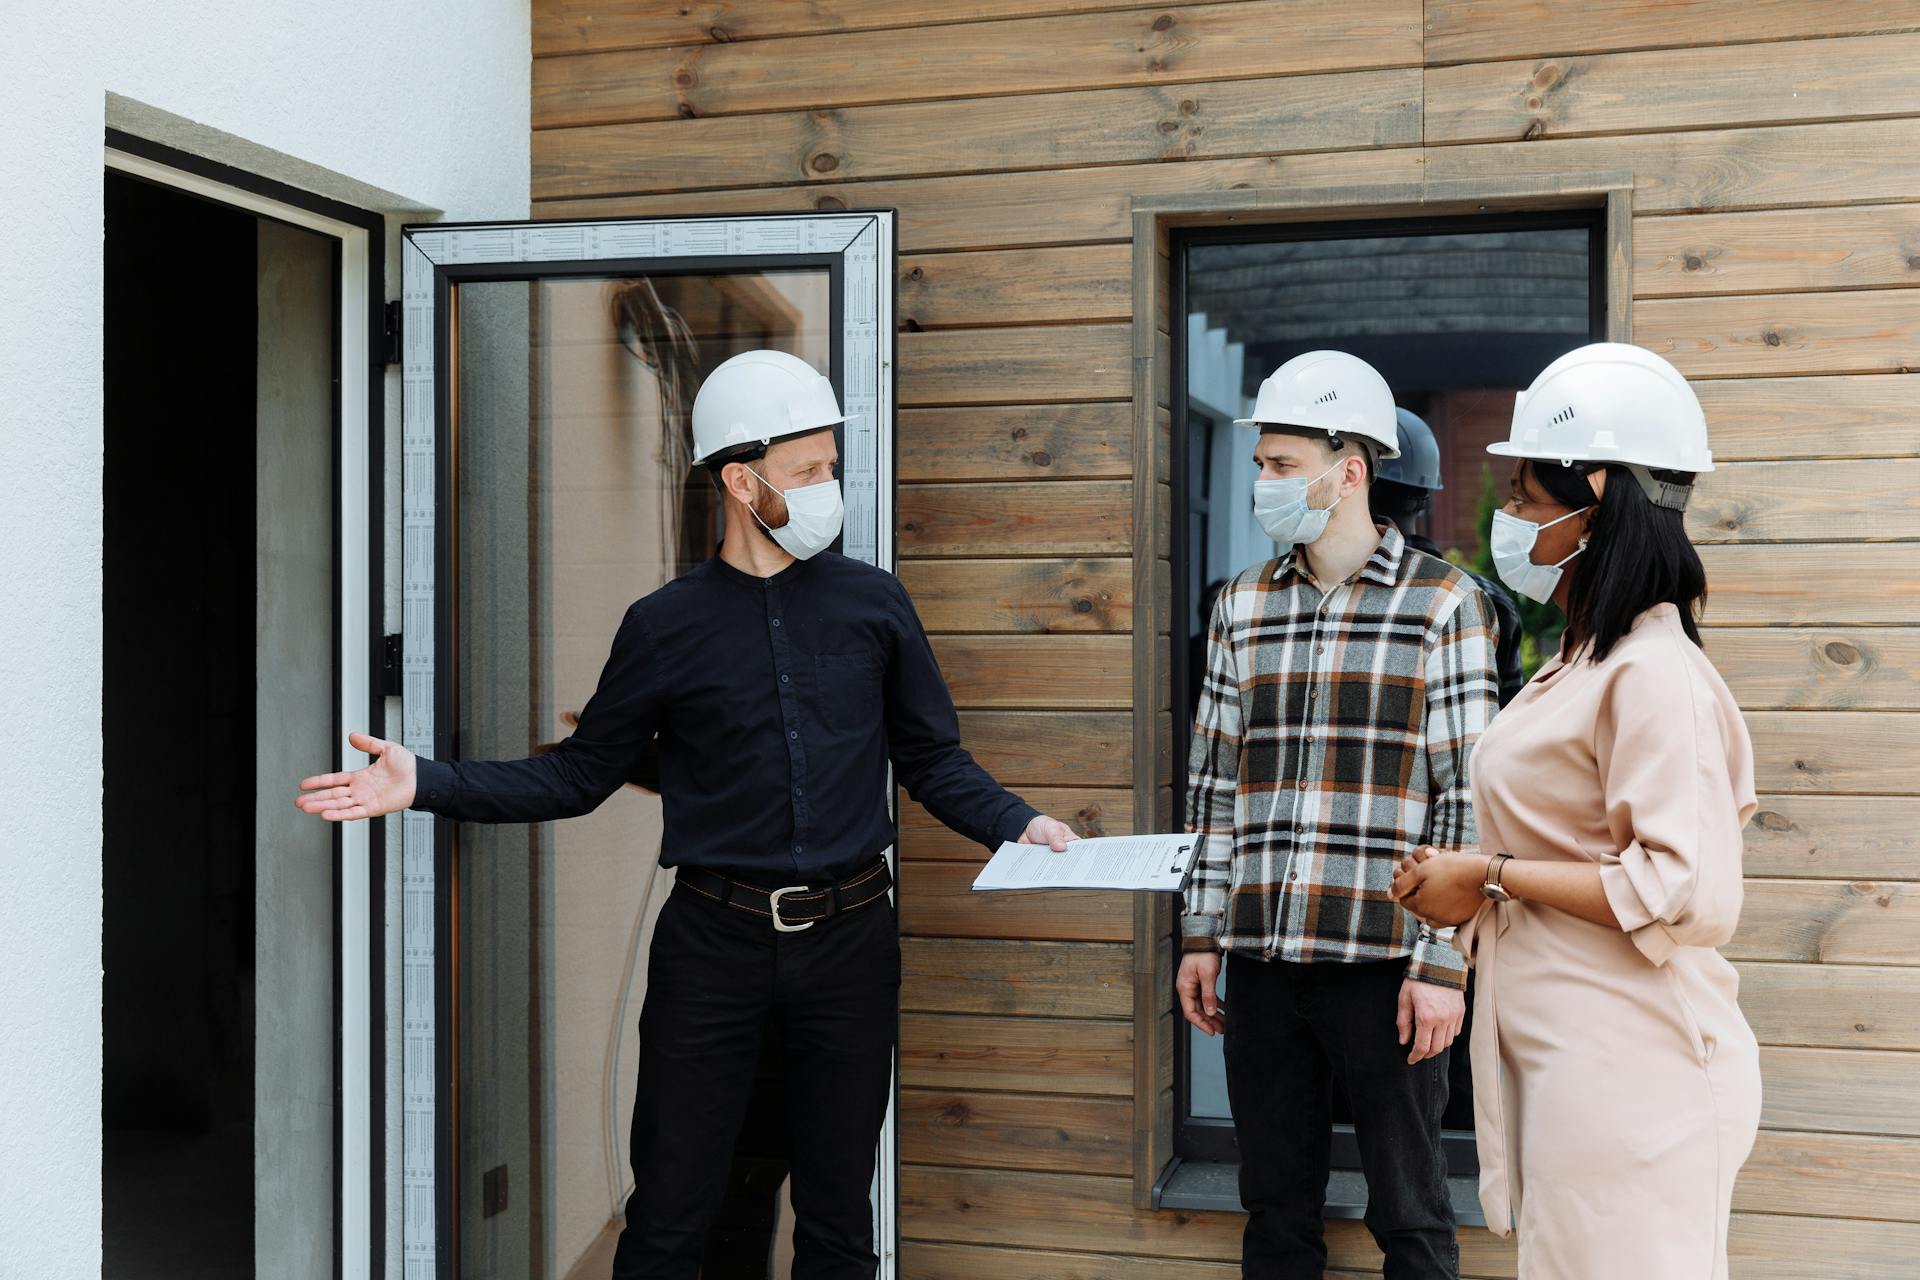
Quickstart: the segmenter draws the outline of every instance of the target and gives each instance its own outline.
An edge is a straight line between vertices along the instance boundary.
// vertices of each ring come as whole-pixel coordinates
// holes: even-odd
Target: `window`
[[[1174,815],[1185,815],[1184,767],[1212,597],[1233,573],[1277,554],[1252,514],[1251,430],[1230,425],[1249,411],[1261,380],[1291,356],[1326,346],[1352,352],[1379,368],[1404,406],[1428,421],[1440,447],[1444,485],[1403,532],[1426,540],[1455,563],[1492,574],[1485,535],[1507,477],[1484,453],[1486,444],[1505,437],[1515,393],[1556,355],[1606,335],[1604,209],[1196,230],[1175,233],[1171,243],[1173,317],[1173,620]],[[1232,1207],[1236,1151],[1219,1042],[1182,1025],[1176,1057],[1173,1151],[1182,1166],[1164,1187],[1160,1203],[1190,1207]],[[1444,1125],[1457,1202],[1467,1217],[1474,1213],[1471,1085],[1464,1039],[1452,1055],[1452,1096]],[[1347,1100],[1336,1093],[1331,1216],[1359,1216],[1366,1205]],[[1546,638],[1547,611],[1524,617],[1533,651]]]

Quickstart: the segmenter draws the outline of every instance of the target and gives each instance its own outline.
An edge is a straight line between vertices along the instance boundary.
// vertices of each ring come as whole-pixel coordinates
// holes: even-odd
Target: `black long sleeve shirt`
[[[511,761],[419,761],[414,808],[466,822],[538,822],[589,813],[621,786],[656,734],[664,818],[661,863],[819,880],[852,872],[895,842],[895,828],[885,796],[888,760],[908,793],[954,830],[987,845],[1018,838],[1037,811],[996,783],[961,746],[953,703],[911,600],[893,574],[832,553],[823,553],[762,580],[716,557],[628,607],[598,682],[573,734],[548,753]]]

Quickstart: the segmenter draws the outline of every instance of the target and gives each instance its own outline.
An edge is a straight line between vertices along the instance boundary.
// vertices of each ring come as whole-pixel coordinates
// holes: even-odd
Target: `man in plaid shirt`
[[[1384,1254],[1387,1280],[1458,1276],[1457,1250],[1439,1127],[1447,1101],[1447,1049],[1463,1025],[1465,968],[1446,931],[1430,931],[1396,907],[1388,891],[1397,862],[1423,844],[1455,850],[1475,843],[1467,758],[1497,704],[1494,625],[1488,600],[1461,570],[1409,547],[1391,522],[1374,523],[1366,498],[1375,460],[1398,453],[1393,396],[1376,370],[1344,352],[1312,352],[1290,361],[1264,383],[1255,407],[1256,515],[1285,553],[1236,576],[1215,601],[1189,763],[1187,829],[1205,836],[1186,900],[1179,991],[1187,1019],[1209,1035],[1224,1031],[1228,1092],[1241,1154],[1240,1195],[1247,1212],[1242,1274],[1258,1280],[1321,1276],[1326,1260],[1322,1221],[1330,1158],[1331,1088],[1336,1079],[1348,1095],[1370,1198],[1365,1220]],[[1226,952],[1232,1015],[1215,994],[1222,952]]]

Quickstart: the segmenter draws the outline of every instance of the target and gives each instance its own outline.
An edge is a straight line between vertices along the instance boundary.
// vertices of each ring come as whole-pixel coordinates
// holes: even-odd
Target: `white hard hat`
[[[1551,362],[1516,399],[1509,441],[1488,445],[1488,452],[1499,456],[1566,463],[1589,462],[1624,464],[1636,475],[1649,498],[1661,505],[1683,510],[1690,486],[1662,484],[1647,473],[1652,469],[1698,474],[1714,470],[1704,414],[1698,398],[1683,376],[1665,359],[1636,345],[1605,342],[1580,347]]]
[[[692,407],[693,463],[700,464],[725,451],[745,445],[764,445],[781,438],[817,431],[852,419],[841,413],[831,382],[806,362],[791,354],[773,350],[756,350],[735,355],[716,367],[701,384]]]
[[[1392,393],[1383,377],[1368,363],[1348,353],[1331,350],[1308,351],[1287,361],[1261,384],[1251,418],[1236,420],[1236,425],[1281,426],[1310,429],[1365,438],[1378,446],[1378,458],[1387,459],[1399,456],[1396,408]]]

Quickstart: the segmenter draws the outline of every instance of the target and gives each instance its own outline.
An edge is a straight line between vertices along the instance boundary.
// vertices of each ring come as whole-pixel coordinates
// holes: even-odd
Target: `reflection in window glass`
[[[625,607],[712,554],[719,514],[705,469],[690,474],[689,410],[699,382],[712,367],[743,350],[773,346],[829,371],[829,274],[824,270],[460,284],[455,301],[455,695],[460,756],[511,759],[560,741],[592,691]],[[673,874],[658,867],[662,812],[644,761],[630,784],[589,816],[532,826],[465,824],[457,829],[457,1159],[460,1273],[470,1278],[605,1276],[629,1188],[628,1138],[648,944]]]
[[[1252,434],[1230,423],[1248,413],[1263,378],[1292,356],[1321,347],[1349,351],[1379,368],[1402,405],[1429,422],[1440,448],[1444,489],[1431,495],[1426,511],[1405,530],[1461,565],[1492,575],[1486,533],[1508,477],[1485,452],[1486,444],[1506,437],[1515,394],[1555,357],[1598,336],[1590,221],[1544,219],[1476,224],[1451,232],[1430,221],[1416,234],[1353,234],[1355,226],[1287,230],[1293,238],[1189,243],[1184,250],[1186,388],[1182,544],[1176,551],[1176,591],[1183,604],[1187,643],[1178,654],[1178,759],[1183,761],[1204,658],[1206,616],[1214,594],[1232,574],[1277,554],[1252,514]],[[1188,1029],[1181,1147],[1190,1154],[1217,1159],[1231,1156],[1221,1042]],[[1455,1047],[1449,1130],[1473,1127],[1464,1038]],[[1558,620],[1545,608],[1523,610],[1529,670],[1557,633]],[[1336,1120],[1351,1118],[1345,1098],[1335,1097]]]

